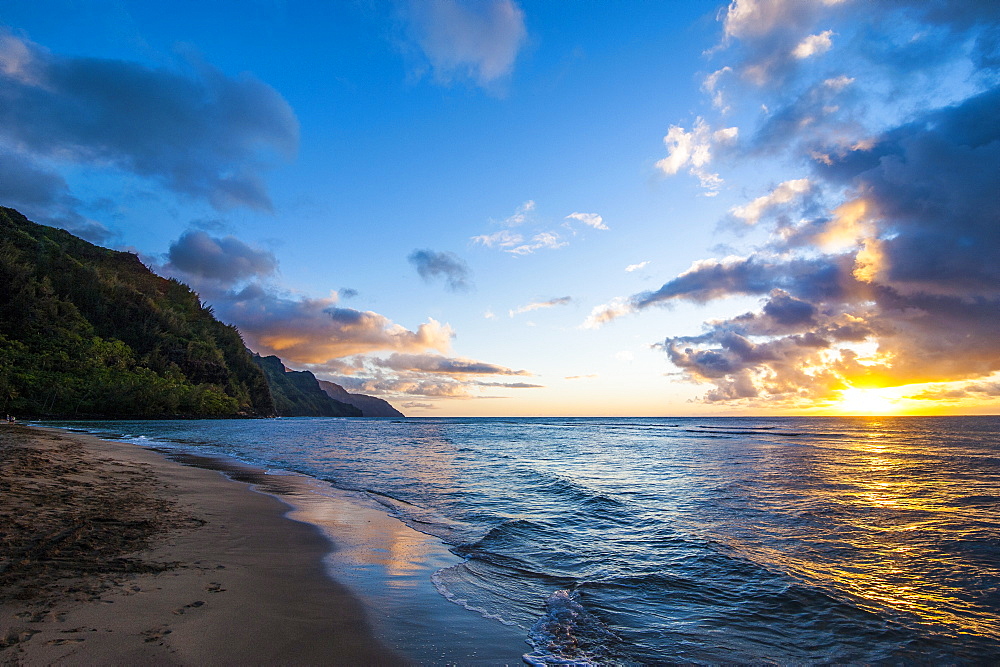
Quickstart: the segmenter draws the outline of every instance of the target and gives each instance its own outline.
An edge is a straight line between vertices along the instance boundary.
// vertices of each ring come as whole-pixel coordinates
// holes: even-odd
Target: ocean
[[[439,539],[455,557],[429,576],[439,596],[524,636],[523,660],[529,664],[906,663],[994,664],[1000,660],[1000,417],[786,418],[697,418],[509,418],[309,419],[47,423],[176,452],[235,459],[277,473],[294,473],[364,497],[416,530]]]

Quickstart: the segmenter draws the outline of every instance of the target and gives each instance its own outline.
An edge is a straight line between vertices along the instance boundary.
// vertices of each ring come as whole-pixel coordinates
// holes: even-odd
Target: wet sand
[[[325,575],[322,562],[331,545],[314,527],[284,518],[289,506],[212,470],[178,464],[153,451],[78,434],[0,423],[0,665],[75,664],[240,664],[401,664],[405,661],[374,639],[362,604],[343,587]]]

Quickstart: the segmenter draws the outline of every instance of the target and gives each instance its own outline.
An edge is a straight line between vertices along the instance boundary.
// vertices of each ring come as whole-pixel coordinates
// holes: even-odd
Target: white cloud
[[[592,329],[596,329],[606,323],[623,315],[634,312],[635,308],[627,298],[621,297],[616,297],[609,303],[597,306],[593,309],[591,313],[581,326],[581,328]]]
[[[565,217],[568,219],[573,219],[581,222],[586,225],[599,230],[607,230],[609,229],[603,222],[602,216],[592,213],[583,213],[575,212]]]
[[[557,233],[553,232],[542,232],[533,236],[531,242],[515,247],[509,251],[512,253],[521,255],[528,254],[540,249],[556,249],[566,246],[567,242],[563,241]]]
[[[478,243],[487,247],[498,247],[502,249],[508,249],[522,243],[524,239],[522,235],[508,230],[501,230],[492,234],[471,237],[472,243]]]
[[[779,30],[802,23],[808,17],[824,6],[838,5],[845,0],[733,0],[728,8],[724,21],[724,31],[727,38],[735,37],[741,39],[764,37]]]
[[[570,304],[573,299],[568,296],[555,298],[546,301],[534,302],[528,304],[509,311],[509,316],[512,317],[519,314],[545,308],[549,308],[557,306]]]
[[[775,207],[792,201],[811,190],[812,184],[808,178],[784,181],[768,194],[757,198],[748,204],[731,209],[732,214],[750,225],[756,224],[767,211]]]
[[[827,30],[819,34],[810,35],[800,42],[795,48],[791,54],[798,59],[803,59],[829,51],[832,45],[833,30]]]
[[[625,271],[630,273],[641,269],[648,265],[651,262],[647,260],[648,261],[643,261],[639,263],[629,265],[625,269]]]
[[[524,224],[529,218],[529,214],[533,212],[536,208],[536,202],[533,200],[527,200],[516,209],[514,214],[504,219],[502,224],[508,227],[518,226]]]
[[[826,79],[823,83],[826,87],[830,88],[836,91],[840,91],[855,82],[855,79],[844,75],[839,76]]]
[[[733,73],[732,67],[726,66],[708,75],[704,80],[702,86],[702,90],[711,96],[713,105],[724,112],[728,111],[728,107],[726,106],[720,84],[722,77]]]
[[[686,167],[689,173],[697,177],[703,188],[715,192],[722,186],[722,180],[717,174],[709,172],[706,168],[712,159],[712,152],[715,147],[732,144],[738,136],[738,127],[725,128],[713,131],[702,117],[698,117],[690,132],[679,126],[671,126],[663,140],[668,152],[667,156],[656,163],[656,167],[668,175],[674,175]]]
[[[526,241],[522,235],[504,229],[493,234],[476,236],[471,238],[472,242],[481,244],[487,247],[497,247],[502,251],[517,255],[526,255],[541,249],[557,249],[568,245],[556,232],[541,232],[531,237],[530,241]]]

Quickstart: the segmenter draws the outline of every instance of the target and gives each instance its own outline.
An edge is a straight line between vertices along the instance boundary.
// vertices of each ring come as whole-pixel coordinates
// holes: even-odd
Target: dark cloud
[[[811,325],[817,312],[817,307],[810,303],[790,296],[787,292],[777,289],[763,307],[763,313],[783,326]]]
[[[852,220],[860,237],[850,253],[809,257],[751,257],[723,262],[703,262],[654,292],[631,297],[637,309],[678,299],[700,302],[736,294],[763,294],[775,289],[760,311],[717,322],[699,337],[668,337],[663,346],[671,361],[696,380],[716,383],[707,400],[730,400],[806,396],[816,398],[848,385],[881,386],[974,379],[1000,371],[1000,213],[1000,119],[1000,89],[993,89],[885,133],[870,149],[853,151],[816,170],[828,184],[848,187],[864,205],[857,208],[864,224]],[[877,353],[866,359],[836,343],[862,341],[877,343]],[[840,224],[833,215],[828,225]]]
[[[728,296],[766,294],[775,289],[794,290],[800,297],[817,298],[836,298],[844,295],[857,285],[851,274],[850,256],[787,259],[765,255],[753,255],[749,257],[697,262],[691,269],[665,284],[657,290],[634,295],[630,300],[634,309],[642,309],[655,305],[664,305],[674,300],[685,300],[701,303]]]
[[[703,398],[709,401],[798,406],[835,398],[848,387],[884,387],[923,383],[965,383],[928,392],[951,399],[992,397],[990,376],[1000,371],[1000,149],[1000,87],[997,75],[1000,11],[998,3],[883,0],[865,5],[773,0],[735,0],[725,13],[726,53],[735,60],[706,78],[705,89],[720,109],[735,86],[741,102],[761,105],[757,124],[730,159],[774,160],[803,169],[767,194],[731,211],[729,222],[743,221],[742,230],[759,224],[772,234],[765,243],[723,260],[702,260],[655,290],[617,299],[595,309],[586,324],[593,327],[623,315],[680,301],[703,303],[737,295],[761,297],[759,310],[708,322],[699,335],[670,335],[659,346],[689,380],[713,386]]]
[[[203,231],[188,231],[170,246],[168,256],[170,264],[167,269],[176,269],[188,275],[217,281],[224,285],[230,285],[248,279],[270,276],[277,270],[277,260],[271,251],[253,248],[233,236],[221,238],[212,237]]]
[[[1000,86],[948,108],[933,112],[882,137],[872,151],[877,160],[848,157],[843,165],[836,161],[828,171],[857,190],[872,207],[880,229],[879,247],[885,262],[880,279],[900,290],[984,296],[1000,296],[1000,197],[1000,127]]]
[[[475,380],[457,379],[453,377],[435,376],[422,376],[415,374],[398,374],[388,375],[376,373],[370,377],[338,377],[332,380],[353,392],[388,397],[416,396],[449,399],[490,398],[477,392],[481,388],[526,389],[542,388],[541,384],[490,382]]]
[[[993,398],[1000,397],[1000,382],[992,382],[988,383],[981,383],[967,384],[958,388],[931,388],[908,397],[918,400],[945,401],[954,401],[971,398]]]
[[[398,371],[453,375],[531,375],[526,370],[515,370],[494,364],[461,358],[450,358],[437,355],[424,355],[402,354],[396,353],[386,359],[372,361],[377,366]]]
[[[13,151],[5,150],[0,145],[0,204],[17,209],[28,218],[41,223],[63,228],[83,238],[99,244],[107,243],[114,235],[104,225],[81,214],[77,210],[83,204],[70,195],[68,186],[63,177],[40,166],[29,156]]]
[[[470,278],[470,271],[467,264],[455,254],[450,252],[437,252],[427,249],[422,250],[416,250],[409,255],[408,259],[416,268],[419,275],[427,282],[437,278],[443,279],[451,291],[462,291],[467,290],[471,287]]]
[[[298,123],[291,108],[275,90],[246,74],[232,79],[206,63],[192,63],[185,72],[149,68],[132,62],[55,55],[35,44],[2,30],[0,40],[0,144],[55,162],[103,167],[111,166],[156,180],[173,191],[206,200],[219,209],[241,206],[268,210],[272,205],[260,176],[274,155],[291,156],[298,148]]]

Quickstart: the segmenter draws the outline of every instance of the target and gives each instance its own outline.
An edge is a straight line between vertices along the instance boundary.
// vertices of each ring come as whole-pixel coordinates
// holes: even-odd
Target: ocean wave
[[[610,664],[620,662],[620,656],[615,655],[615,647],[623,641],[598,619],[591,614],[566,590],[556,590],[545,602],[545,613],[531,628],[528,638],[533,650],[521,657],[526,664],[540,667],[547,665],[574,665],[582,667]]]

